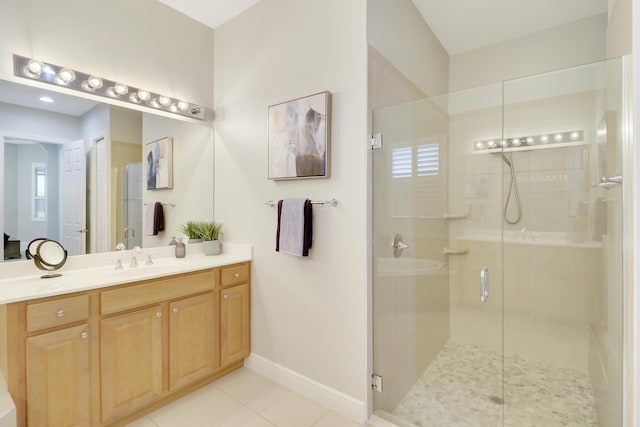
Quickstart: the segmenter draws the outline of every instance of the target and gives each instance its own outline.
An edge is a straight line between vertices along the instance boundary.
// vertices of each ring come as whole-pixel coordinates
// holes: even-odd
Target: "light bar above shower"
[[[584,141],[584,130],[574,130],[572,131],[560,132],[526,136],[514,137],[502,139],[499,138],[493,139],[474,141],[474,151],[481,152],[522,151],[545,148],[558,148],[572,145]]]

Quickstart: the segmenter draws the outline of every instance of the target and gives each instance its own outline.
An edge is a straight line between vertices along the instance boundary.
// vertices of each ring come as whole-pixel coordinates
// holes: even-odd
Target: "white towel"
[[[154,221],[155,203],[149,203],[146,205],[145,218],[145,234],[148,236],[154,236]]]
[[[280,220],[279,252],[285,253],[297,256],[302,256],[304,247],[304,229],[305,221],[304,212],[305,198],[299,198],[295,199],[284,199],[282,203],[282,208]]]

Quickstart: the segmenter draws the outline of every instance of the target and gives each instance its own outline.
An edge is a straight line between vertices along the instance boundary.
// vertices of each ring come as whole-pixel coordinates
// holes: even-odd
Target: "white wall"
[[[143,177],[143,215],[142,228],[144,233],[147,224],[145,213],[156,201],[164,203],[176,203],[175,207],[164,206],[165,230],[156,236],[143,235],[143,247],[154,247],[168,244],[171,236],[181,236],[179,225],[191,219],[196,220],[213,219],[213,189],[214,171],[212,167],[214,154],[213,137],[213,129],[207,126],[177,121],[149,114],[143,114],[142,123],[142,151],[146,144],[164,137],[171,137],[173,141],[173,189],[146,190],[146,179],[148,167],[145,157],[146,152],[143,151],[142,167]],[[222,179],[225,184],[231,183],[226,179]]]
[[[62,0],[55,2],[44,0],[2,0],[2,12],[0,16],[0,78],[9,80],[13,79],[12,53],[33,57],[59,65],[65,65],[87,73],[94,73],[109,79],[122,81],[130,85],[147,89],[212,107],[212,90],[213,30],[198,22],[179,13],[155,0]]]
[[[252,244],[255,248],[252,280],[252,350],[254,354],[356,399],[362,407],[367,397],[367,252],[366,113],[367,81],[366,1],[265,0],[215,31],[214,98],[216,109],[216,161],[215,218],[225,220],[225,240]],[[316,93],[325,90],[333,93],[331,175],[330,179],[274,181],[267,180],[267,110],[269,105]],[[306,196],[314,200],[338,199],[338,207],[314,207],[315,240],[309,258],[297,258],[275,252],[276,209],[265,205],[266,200]]]
[[[450,61],[449,90],[453,92],[459,90],[560,69],[602,60],[606,58],[606,45],[607,15],[603,14],[581,20],[534,34],[451,56]]]

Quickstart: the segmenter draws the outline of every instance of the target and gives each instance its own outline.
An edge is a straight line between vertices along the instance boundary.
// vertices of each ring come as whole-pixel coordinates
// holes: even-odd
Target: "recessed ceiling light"
[[[47,96],[42,96],[38,99],[42,102],[49,103],[53,103],[54,101],[51,97]]]

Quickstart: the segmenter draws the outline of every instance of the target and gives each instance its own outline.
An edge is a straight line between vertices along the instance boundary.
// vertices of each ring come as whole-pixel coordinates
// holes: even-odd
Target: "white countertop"
[[[62,268],[56,272],[63,275],[55,278],[42,279],[41,276],[47,272],[37,269],[32,260],[0,263],[0,304],[4,304],[112,286],[126,283],[218,267],[252,260],[252,246],[222,242],[222,254],[211,256],[205,256],[202,251],[202,244],[188,244],[186,258],[174,258],[174,247],[165,247],[144,249],[137,257],[139,267],[129,267],[132,251],[102,253],[70,257]],[[115,270],[115,257],[120,257],[124,268],[120,270]],[[145,265],[148,254],[152,254],[154,265]]]

